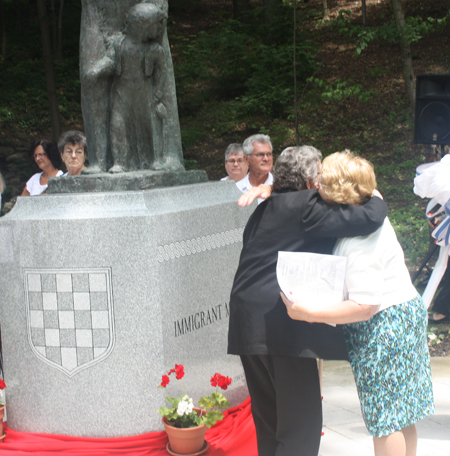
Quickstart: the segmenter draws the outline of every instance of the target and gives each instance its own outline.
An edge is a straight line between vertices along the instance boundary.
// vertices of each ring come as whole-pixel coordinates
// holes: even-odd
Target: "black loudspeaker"
[[[446,145],[450,144],[450,75],[425,75],[417,75],[416,88],[415,123],[414,142],[424,144],[435,144]]]

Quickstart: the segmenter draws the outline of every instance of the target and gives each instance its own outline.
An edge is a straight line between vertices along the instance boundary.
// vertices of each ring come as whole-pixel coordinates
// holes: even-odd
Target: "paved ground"
[[[350,366],[347,362],[333,361],[324,361],[323,388],[324,433],[320,449],[320,456],[366,456],[373,455],[373,446],[372,439],[365,427],[361,414],[356,390]],[[431,358],[436,414],[421,421],[417,425],[419,439],[417,456],[450,456],[450,358]]]

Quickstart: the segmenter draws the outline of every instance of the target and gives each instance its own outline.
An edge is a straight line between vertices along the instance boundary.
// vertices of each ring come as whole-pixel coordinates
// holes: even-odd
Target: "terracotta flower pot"
[[[167,423],[167,419],[165,416],[162,420],[168,437],[171,453],[187,455],[198,454],[205,448],[205,434],[207,429],[205,425],[202,425],[190,428],[180,428],[174,427]],[[201,413],[201,409],[193,408],[197,413]]]
[[[0,442],[4,439],[6,435],[4,434],[3,423],[4,416],[5,410],[5,405],[4,405],[0,407]]]

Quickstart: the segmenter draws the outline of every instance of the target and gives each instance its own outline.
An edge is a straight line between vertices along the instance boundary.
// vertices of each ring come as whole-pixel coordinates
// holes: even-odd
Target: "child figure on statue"
[[[150,3],[139,3],[129,10],[125,31],[114,41],[114,67],[115,76],[111,91],[111,112],[110,123],[113,166],[108,172],[117,173],[139,169],[162,169],[164,155],[164,123],[167,113],[163,100],[163,93],[166,76],[165,58],[163,49],[160,44],[165,28],[167,16],[160,8]]]

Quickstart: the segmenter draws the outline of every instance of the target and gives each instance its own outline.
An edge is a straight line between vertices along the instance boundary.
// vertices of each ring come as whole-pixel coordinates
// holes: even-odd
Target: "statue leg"
[[[113,160],[113,166],[109,169],[109,173],[120,173],[129,171],[130,144],[128,135],[130,134],[127,127],[128,123],[127,122],[126,116],[128,112],[123,106],[114,106],[114,102],[111,117],[111,125],[110,129],[111,141],[111,148]]]
[[[157,107],[156,112],[152,112],[151,118],[152,122],[152,139],[151,137],[153,148],[153,163],[151,169],[156,170],[160,170],[165,169],[164,160],[165,153],[164,152],[164,127],[165,116],[160,115]]]

